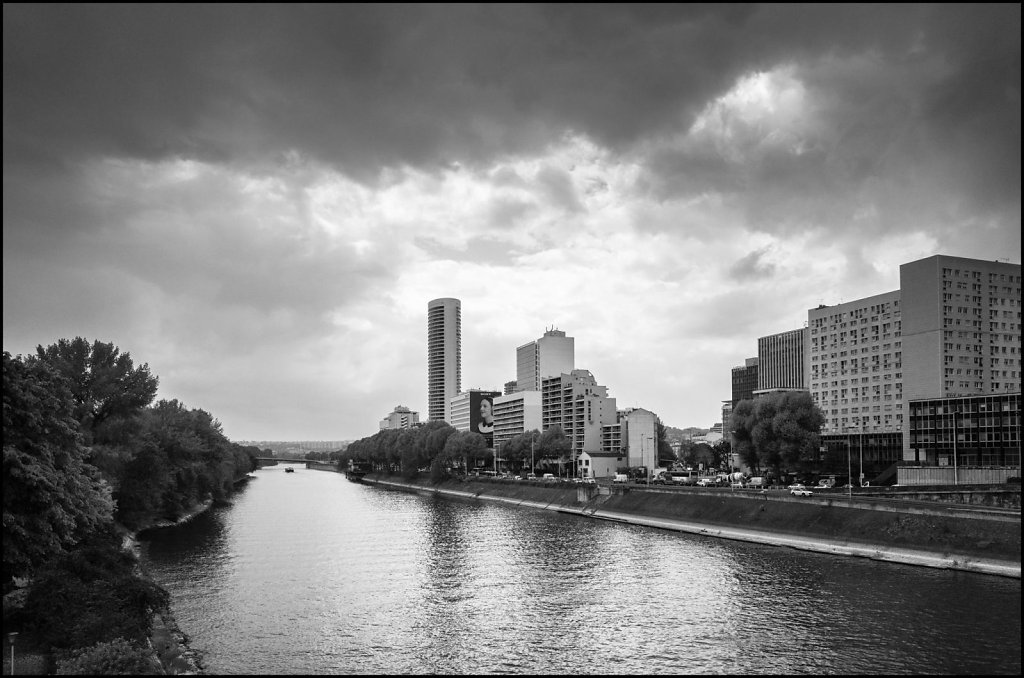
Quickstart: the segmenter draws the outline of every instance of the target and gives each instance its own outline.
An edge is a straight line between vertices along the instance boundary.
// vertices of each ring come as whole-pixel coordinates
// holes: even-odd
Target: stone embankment
[[[685,532],[835,554],[858,556],[879,560],[1021,578],[1021,528],[1019,515],[961,515],[952,507],[940,505],[923,509],[916,505],[902,510],[892,504],[859,506],[839,496],[792,497],[787,493],[766,493],[743,491],[669,491],[637,490],[595,494],[594,488],[562,484],[548,485],[523,481],[448,480],[436,486],[421,480],[408,481],[397,476],[370,475],[362,481],[392,489],[474,500],[485,500]]]

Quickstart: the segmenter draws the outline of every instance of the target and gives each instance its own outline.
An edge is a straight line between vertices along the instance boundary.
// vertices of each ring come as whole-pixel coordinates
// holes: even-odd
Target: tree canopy
[[[96,530],[112,521],[114,507],[109,486],[95,469],[85,461],[86,451],[81,444],[71,391],[66,379],[49,365],[34,359],[22,360],[5,351],[3,357],[3,576],[5,592],[15,577],[29,576],[47,561],[62,555]]]
[[[74,413],[87,439],[86,443],[91,445],[95,438],[102,443],[105,424],[136,416],[154,400],[159,380],[149,372],[148,363],[135,368],[130,353],[122,353],[114,344],[95,341],[91,344],[85,338],[77,337],[72,340],[63,339],[45,348],[37,346],[37,359],[49,364],[67,378],[75,404]]]
[[[743,462],[755,470],[772,469],[777,473],[783,465],[792,468],[802,468],[814,461],[820,442],[820,430],[825,418],[806,391],[772,393],[750,400],[740,401],[733,411],[731,419],[736,450]]]

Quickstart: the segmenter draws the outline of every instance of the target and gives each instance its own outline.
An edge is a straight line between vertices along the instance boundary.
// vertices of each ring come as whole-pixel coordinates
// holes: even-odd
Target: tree
[[[135,368],[129,352],[122,353],[111,343],[96,341],[90,345],[86,339],[77,337],[73,340],[62,339],[46,348],[37,346],[37,357],[55,368],[68,379],[75,404],[74,414],[86,436],[86,444],[106,442],[119,432],[119,427],[136,416],[154,400],[159,380],[150,374],[148,363]]]
[[[464,468],[468,468],[468,460],[485,454],[488,450],[486,440],[483,435],[469,430],[455,433],[448,437],[441,458],[451,464],[460,465]]]
[[[806,391],[773,393],[750,400],[740,401],[733,412],[732,419],[737,452],[742,460],[755,471],[771,468],[777,475],[782,465],[799,467],[813,462],[820,443],[820,430],[825,418]]]
[[[666,436],[666,428],[659,419],[656,424],[657,454],[659,466],[670,466],[677,461],[677,457],[671,445]]]
[[[75,404],[66,378],[44,362],[31,358],[13,358],[6,350],[3,355],[3,577],[5,593],[16,577],[28,576],[52,558],[62,555],[96,530],[112,522],[114,508],[110,488],[91,465],[87,464],[74,413]]]

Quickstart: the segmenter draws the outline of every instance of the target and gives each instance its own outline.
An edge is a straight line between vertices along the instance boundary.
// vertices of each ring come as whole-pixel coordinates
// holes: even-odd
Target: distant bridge
[[[270,465],[273,463],[289,463],[306,464],[311,462],[318,463],[325,463],[317,460],[284,458],[274,457],[256,457],[256,459],[261,465]]]

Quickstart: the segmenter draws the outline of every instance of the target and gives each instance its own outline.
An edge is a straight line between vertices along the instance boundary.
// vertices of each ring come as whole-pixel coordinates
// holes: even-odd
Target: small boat
[[[288,467],[284,469],[286,473],[294,473],[294,468],[290,467]]]

